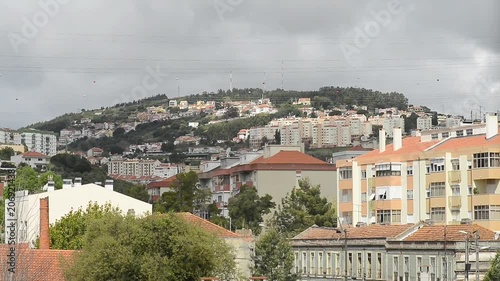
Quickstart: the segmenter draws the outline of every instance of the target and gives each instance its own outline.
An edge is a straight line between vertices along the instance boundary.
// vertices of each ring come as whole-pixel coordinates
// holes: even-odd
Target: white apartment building
[[[299,126],[293,125],[295,126],[288,126],[284,127],[280,130],[281,136],[281,145],[298,145],[302,143],[301,130]]]
[[[160,166],[161,162],[157,160],[147,160],[129,159],[125,160],[121,159],[122,160],[111,160],[108,164],[108,175],[113,175],[134,176],[138,177],[145,176],[153,176],[155,172],[156,167]]]
[[[44,154],[50,156],[54,156],[57,152],[56,150],[57,146],[57,139],[56,134],[50,132],[46,132],[33,130],[26,130],[17,132],[9,129],[0,129],[0,143],[19,145],[26,145],[29,151],[32,151]]]
[[[432,118],[426,115],[422,116],[417,118],[417,130],[426,131],[431,129],[432,127]]]
[[[404,118],[398,115],[393,115],[388,117],[384,118],[383,128],[386,132],[388,138],[393,138],[393,128],[401,128],[404,133],[405,128],[404,123]]]
[[[451,128],[460,127],[462,125],[462,121],[461,118],[457,117],[451,117],[446,119],[446,128]]]
[[[280,127],[269,125],[262,127],[251,128],[249,131],[250,140],[249,138],[250,146],[250,147],[255,148],[259,147],[261,144],[263,138],[265,137],[269,140],[273,140],[275,136],[276,130],[279,130],[281,134],[281,132]]]
[[[165,178],[169,178],[174,176],[180,173],[182,169],[182,166],[176,164],[168,163],[162,163],[155,167],[154,166],[154,171],[153,175],[158,177]]]

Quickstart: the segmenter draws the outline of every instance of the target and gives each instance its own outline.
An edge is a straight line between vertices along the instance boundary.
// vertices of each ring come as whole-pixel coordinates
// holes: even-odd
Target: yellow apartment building
[[[497,115],[486,115],[486,123],[443,130],[432,130],[413,137],[402,138],[401,128],[394,128],[393,143],[386,146],[385,131],[381,129],[378,149],[352,159],[337,161],[337,174],[338,198],[337,209],[343,223],[352,225],[367,224],[403,224],[427,221],[437,224],[465,224],[474,223],[495,231],[500,230],[500,140]]]

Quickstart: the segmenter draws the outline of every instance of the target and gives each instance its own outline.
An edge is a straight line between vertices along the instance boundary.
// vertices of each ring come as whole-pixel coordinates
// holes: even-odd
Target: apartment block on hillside
[[[386,146],[384,137],[380,138],[379,149],[347,161],[337,161],[338,175],[338,214],[346,224],[355,225],[359,223],[398,224],[414,223],[427,220],[439,224],[456,224],[472,222],[493,230],[500,230],[500,186],[500,137],[498,133],[498,123],[496,115],[487,115],[485,123],[477,126],[452,128],[447,131],[429,132],[420,136],[401,138],[401,128],[394,128],[394,143]],[[385,135],[382,129],[380,136]]]

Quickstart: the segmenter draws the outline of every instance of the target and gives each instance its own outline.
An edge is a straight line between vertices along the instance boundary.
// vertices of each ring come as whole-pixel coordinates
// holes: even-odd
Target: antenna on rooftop
[[[232,75],[232,69],[230,69],[229,80],[229,89],[232,93],[233,90]]]

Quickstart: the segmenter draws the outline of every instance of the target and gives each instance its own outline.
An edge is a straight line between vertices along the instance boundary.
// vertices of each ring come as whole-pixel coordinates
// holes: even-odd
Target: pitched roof
[[[16,276],[28,281],[48,280],[55,281],[62,281],[66,280],[64,276],[64,269],[72,262],[75,251],[67,250],[49,250],[31,249],[25,244],[17,245],[16,252],[18,255],[16,261]],[[3,264],[7,264],[7,255],[9,252],[9,245],[0,245],[0,262]],[[4,276],[0,275],[0,280],[9,280],[7,279],[3,279]]]
[[[393,144],[387,145],[384,152],[380,152],[379,149],[374,150],[360,156],[356,157],[356,160],[360,161],[364,161],[375,160],[381,157],[396,157],[409,154],[422,152],[426,150],[439,142],[439,140],[430,141],[426,142],[421,142],[419,137],[407,137],[402,139],[402,147],[398,150],[394,151]]]
[[[166,188],[171,187],[174,182],[177,178],[176,179],[176,175],[173,176],[163,180],[159,181],[152,182],[147,184],[147,189],[159,188],[166,187]]]
[[[184,220],[189,223],[197,226],[208,232],[213,234],[219,237],[220,238],[242,238],[239,235],[222,227],[195,215],[191,213],[185,212],[181,213],[177,213],[177,215],[181,217]]]
[[[22,155],[23,158],[49,158],[49,157],[43,154],[38,152],[33,152],[34,151],[30,152],[27,152],[23,154]]]
[[[298,151],[281,151],[270,157],[266,158],[262,156],[251,162],[251,164],[322,164],[329,165],[328,163],[306,154]]]
[[[418,242],[441,241],[445,241],[445,232],[446,234],[446,241],[464,241],[466,238],[466,234],[459,232],[463,231],[471,233],[477,230],[479,233],[480,240],[485,241],[491,241],[495,240],[495,232],[485,228],[478,225],[451,225],[445,226],[439,225],[427,225],[429,226],[424,226],[403,240],[406,241]]]
[[[432,149],[432,151],[453,151],[465,148],[476,147],[487,147],[500,144],[500,135],[497,135],[487,140],[484,133],[480,135],[467,136],[463,137],[451,138],[444,141]]]
[[[347,239],[383,239],[395,237],[410,229],[410,228],[414,226],[413,224],[407,224],[405,225],[372,225],[357,227],[352,227],[346,228],[347,232]],[[337,233],[338,229],[334,228],[320,227],[314,226],[307,229],[293,238],[293,240],[316,240],[335,239],[344,238],[344,233]]]

